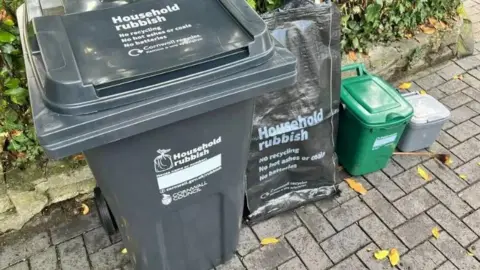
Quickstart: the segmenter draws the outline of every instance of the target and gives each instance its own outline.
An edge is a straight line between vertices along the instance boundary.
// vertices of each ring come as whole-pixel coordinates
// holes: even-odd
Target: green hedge
[[[364,51],[368,44],[380,42],[387,42],[413,35],[420,25],[428,23],[428,18],[433,18],[439,21],[447,21],[456,16],[456,10],[462,0],[337,0],[336,3],[342,14],[341,24],[342,32],[342,48],[346,51]],[[249,4],[261,13],[274,9],[282,5],[283,0],[247,0]]]

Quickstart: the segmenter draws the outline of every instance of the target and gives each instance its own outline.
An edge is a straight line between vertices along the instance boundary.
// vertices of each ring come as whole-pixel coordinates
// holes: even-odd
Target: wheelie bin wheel
[[[94,194],[96,207],[98,212],[101,223],[108,235],[112,235],[116,233],[118,231],[118,227],[112,214],[104,197],[103,196],[101,191],[99,187],[95,187],[97,188],[94,188]]]

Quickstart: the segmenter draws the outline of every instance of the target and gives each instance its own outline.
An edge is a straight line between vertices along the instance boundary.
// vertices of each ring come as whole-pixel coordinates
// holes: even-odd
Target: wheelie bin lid
[[[175,89],[145,100],[138,101],[104,110],[92,113],[79,115],[59,113],[47,105],[43,97],[44,91],[40,76],[36,70],[41,63],[37,56],[28,50],[28,35],[26,29],[28,21],[25,16],[26,7],[22,6],[18,10],[17,15],[24,56],[34,123],[38,140],[48,155],[53,158],[60,158],[123,139],[205,113],[230,105],[244,101],[266,93],[284,88],[292,85],[296,82],[297,74],[295,57],[277,41],[272,38],[272,56],[267,58],[265,62],[247,69],[205,81],[188,84],[188,87]],[[177,80],[179,84],[185,77]]]
[[[31,53],[41,58],[40,65],[33,67],[41,78],[42,88],[42,98],[49,109],[58,113],[79,115],[91,113],[170,93],[248,69],[266,62],[273,54],[274,45],[263,21],[248,5],[245,0],[167,0],[163,1],[153,0],[26,0],[27,13],[33,29],[30,37]]]
[[[382,79],[367,72],[363,64],[356,64],[342,67],[342,72],[353,70],[357,70],[357,76],[350,77],[342,79],[341,100],[344,105],[365,125],[388,125],[407,120],[411,118],[413,114],[413,108],[393,87]]]

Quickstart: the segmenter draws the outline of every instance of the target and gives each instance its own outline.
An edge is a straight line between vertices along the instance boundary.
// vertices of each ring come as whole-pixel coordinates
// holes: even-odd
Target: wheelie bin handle
[[[368,75],[370,75],[368,71],[366,69],[364,64],[362,63],[358,63],[354,64],[350,64],[342,67],[341,70],[342,73],[345,72],[353,70],[356,70],[357,74],[357,76]]]
[[[399,114],[395,113],[391,113],[387,115],[386,120],[390,121],[401,120],[405,119],[405,117]]]

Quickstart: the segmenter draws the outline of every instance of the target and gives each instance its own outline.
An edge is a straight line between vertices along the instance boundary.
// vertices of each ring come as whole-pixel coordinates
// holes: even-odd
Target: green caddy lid
[[[341,100],[352,113],[363,123],[369,125],[378,125],[391,124],[407,120],[413,116],[413,108],[394,88],[382,79],[376,76],[370,75],[365,69],[364,64],[355,64],[343,67],[342,72],[353,70],[357,70],[357,76],[342,79]]]

